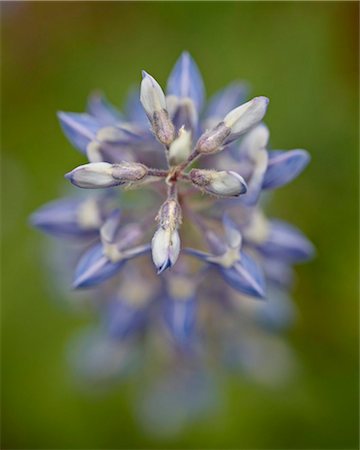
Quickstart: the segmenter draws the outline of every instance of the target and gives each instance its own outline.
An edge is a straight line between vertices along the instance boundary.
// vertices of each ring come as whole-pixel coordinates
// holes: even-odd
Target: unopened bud
[[[210,170],[192,169],[190,172],[190,179],[195,186],[213,195],[223,197],[236,197],[242,194],[246,193],[247,188],[245,180],[238,174],[232,171],[220,171]]]
[[[180,251],[180,239],[178,231],[176,230],[165,229],[160,226],[157,231],[156,231],[152,240],[152,258],[155,265],[159,274],[168,268],[172,267],[175,263],[179,255]]]
[[[231,129],[231,134],[239,135],[245,132],[253,126],[260,122],[264,116],[266,112],[269,101],[269,99],[265,97],[255,97],[255,98],[244,104],[232,110],[227,114],[223,120],[224,124]]]
[[[189,156],[191,152],[192,139],[191,138],[191,132],[186,130],[183,126],[182,128],[180,128],[178,137],[174,140],[169,149],[169,163],[173,166],[180,164],[186,160]]]
[[[98,163],[91,163],[80,166],[76,168],[64,176],[72,182],[77,187],[90,189],[111,187],[128,184],[141,180],[147,175],[147,167],[138,163],[131,163],[125,162],[117,164],[112,164],[104,162],[100,162]]]
[[[165,96],[160,86],[154,78],[150,75],[144,71],[142,73],[143,78],[141,83],[140,100],[144,108],[146,113],[150,121],[155,111],[160,111],[166,109],[166,103]]]
[[[153,261],[159,273],[174,265],[179,255],[180,249],[180,238],[177,229],[181,223],[181,208],[178,202],[174,199],[168,199],[162,206],[159,211],[157,218],[159,222],[159,227],[152,240],[152,255]]]
[[[151,123],[155,134],[158,140],[167,147],[172,143],[175,137],[175,129],[169,117],[166,107],[166,101],[164,93],[156,80],[144,71],[143,72],[143,78],[141,86],[140,100]]]
[[[224,122],[220,122],[216,127],[200,136],[195,148],[199,153],[204,154],[209,154],[216,153],[222,150],[222,146],[226,139],[231,133],[231,129],[226,126]]]

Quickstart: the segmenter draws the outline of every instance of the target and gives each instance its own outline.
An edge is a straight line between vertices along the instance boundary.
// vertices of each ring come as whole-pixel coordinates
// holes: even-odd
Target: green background
[[[357,448],[358,350],[357,338],[358,164],[358,4],[347,2],[151,3],[86,2],[82,3],[2,3],[2,192],[3,196],[2,353],[2,449],[94,448],[179,448],[304,449]],[[95,88],[104,89],[111,100],[120,105],[129,85],[140,81],[140,70],[145,68],[163,84],[171,67],[184,48],[191,52],[202,71],[209,94],[236,78],[251,81],[253,95],[267,95],[271,101],[266,119],[271,131],[271,142],[275,148],[307,148],[312,156],[312,163],[302,176],[291,185],[278,191],[272,207],[273,213],[300,226],[316,244],[318,255],[314,261],[297,269],[299,281],[293,294],[302,315],[289,337],[302,363],[302,370],[289,385],[273,391],[234,377],[225,385],[228,405],[212,418],[192,426],[182,435],[166,440],[158,440],[143,433],[132,416],[128,393],[120,388],[103,397],[92,398],[78,392],[67,376],[64,348],[69,336],[88,321],[71,314],[54,292],[41,256],[45,237],[28,227],[27,217],[38,206],[58,196],[63,184],[63,174],[85,160],[70,145],[62,134],[55,116],[57,110],[82,111],[89,92]]]

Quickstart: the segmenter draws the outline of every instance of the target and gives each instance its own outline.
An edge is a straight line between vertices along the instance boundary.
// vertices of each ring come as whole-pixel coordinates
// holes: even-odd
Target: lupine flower
[[[84,243],[68,248],[76,267],[65,266],[67,270],[73,270],[73,290],[87,289],[87,294],[99,317],[98,325],[71,348],[71,361],[77,375],[90,384],[113,382],[133,373],[128,367],[146,367],[149,360],[166,375],[166,385],[182,390],[189,380],[202,379],[216,360],[231,369],[240,369],[259,381],[274,379],[291,360],[290,352],[275,334],[294,320],[297,311],[289,295],[293,274],[293,265],[311,258],[314,252],[312,244],[297,228],[278,219],[267,218],[260,202],[262,192],[282,187],[299,175],[309,162],[309,153],[300,149],[286,151],[268,149],[269,131],[263,122],[270,99],[260,95],[246,101],[247,86],[236,82],[214,95],[206,104],[204,84],[198,67],[186,51],[179,57],[164,89],[154,77],[143,71],[139,93],[131,91],[123,113],[111,105],[101,93],[90,96],[86,113],[59,112],[58,116],[63,130],[72,145],[84,155],[84,163],[64,176],[79,190],[77,195],[49,203],[32,215],[32,224],[55,237]],[[193,412],[200,413],[207,401],[209,391],[195,388],[175,399],[171,417],[166,413],[168,405],[164,405],[165,415],[177,430]],[[140,416],[150,423],[153,417],[153,402],[166,398],[167,387],[155,387],[141,408]],[[279,350],[278,366],[274,367],[268,356],[270,346],[272,354]],[[132,354],[141,355],[134,364]],[[210,345],[215,339],[219,345]]]

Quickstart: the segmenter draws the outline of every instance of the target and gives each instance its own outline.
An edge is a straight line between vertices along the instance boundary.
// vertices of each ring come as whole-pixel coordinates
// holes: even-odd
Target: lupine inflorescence
[[[264,335],[288,323],[294,307],[287,295],[292,279],[292,264],[309,259],[314,251],[312,245],[300,231],[283,221],[266,218],[259,202],[261,193],[290,183],[310,161],[306,150],[268,150],[269,132],[263,121],[269,101],[266,97],[258,96],[244,103],[247,88],[241,83],[232,84],[211,98],[206,105],[203,81],[196,65],[188,53],[182,53],[168,80],[166,94],[152,76],[143,71],[140,93],[130,93],[124,114],[117,110],[100,94],[91,95],[86,113],[59,113],[60,124],[67,138],[90,161],[65,175],[74,186],[88,190],[83,194],[49,203],[32,215],[33,224],[49,234],[75,242],[64,257],[64,265],[74,268],[73,288],[87,290],[101,318],[100,323],[79,352],[82,372],[94,381],[106,381],[121,375],[134,348],[163,348],[155,354],[160,363],[178,377],[184,369],[204,367],[205,360],[249,367],[249,349],[256,348]],[[235,350],[234,335],[240,344]]]

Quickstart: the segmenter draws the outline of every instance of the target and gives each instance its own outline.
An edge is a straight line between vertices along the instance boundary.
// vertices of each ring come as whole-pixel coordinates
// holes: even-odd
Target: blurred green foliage
[[[357,448],[358,348],[357,332],[358,226],[358,2],[280,2],[194,3],[42,2],[2,2],[2,170],[3,218],[2,395],[2,449],[95,448],[237,448],[241,449],[300,448],[306,449]],[[104,397],[90,398],[78,392],[69,379],[63,354],[68,337],[88,320],[71,315],[53,288],[41,256],[44,237],[27,226],[28,215],[40,205],[58,196],[63,184],[63,174],[84,160],[62,135],[55,116],[56,110],[82,111],[89,92],[95,88],[104,89],[111,100],[120,105],[130,84],[139,82],[141,69],[146,68],[163,84],[171,67],[184,48],[191,52],[203,73],[209,94],[236,78],[250,80],[253,95],[267,95],[271,101],[266,119],[274,148],[307,148],[312,156],[312,164],[298,180],[278,192],[272,207],[273,214],[297,224],[315,243],[319,254],[313,263],[297,268],[299,281],[294,294],[302,316],[289,337],[303,366],[296,379],[282,389],[272,390],[232,377],[226,388],[228,403],[224,410],[173,439],[159,441],[142,433],[132,415],[127,392],[120,388]]]

